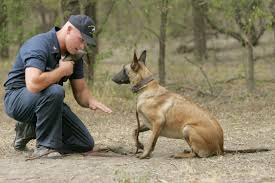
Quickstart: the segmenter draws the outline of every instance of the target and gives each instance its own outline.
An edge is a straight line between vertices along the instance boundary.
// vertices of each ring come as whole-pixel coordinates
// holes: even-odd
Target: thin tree
[[[269,6],[270,11],[272,16],[272,22],[271,22],[273,33],[273,38],[275,42],[275,0],[272,0]],[[273,44],[273,57],[275,57],[275,44]]]
[[[7,37],[8,35],[8,24],[7,15],[8,17],[7,5],[2,1],[0,1],[0,10],[1,8],[0,15],[0,48],[0,56],[3,58],[8,58],[9,56],[9,46]]]
[[[99,25],[98,21],[97,12],[97,0],[91,0],[83,2],[82,0],[83,4],[84,14],[88,15],[88,16],[92,17],[96,25],[96,31],[94,35],[94,36],[96,39],[96,47],[89,47],[87,48],[87,52],[88,52],[86,60],[87,66],[87,77],[89,84],[93,84],[94,82],[94,71],[96,63],[96,59],[99,51],[100,42],[99,41],[99,37],[103,30],[110,16],[116,1],[111,1],[108,5],[107,11],[105,17],[103,17],[103,19],[100,25]]]
[[[243,0],[240,4],[240,2],[236,0],[229,1],[231,2],[225,1],[226,5],[221,3],[220,6],[227,6],[223,11],[233,11],[231,12],[226,12],[231,15],[235,22],[235,25],[238,27],[239,31],[235,31],[231,29],[232,26],[226,28],[216,24],[213,20],[211,20],[209,16],[206,16],[206,20],[211,27],[219,32],[230,36],[240,42],[242,46],[247,48],[247,59],[245,63],[245,72],[247,89],[249,93],[252,93],[255,87],[254,68],[254,56],[253,49],[258,43],[260,38],[266,30],[266,25],[263,14],[258,12],[264,12],[263,5],[262,1],[258,0]],[[218,8],[221,9],[221,7]]]
[[[13,4],[15,5],[14,10],[16,15],[15,18],[15,28],[17,32],[17,40],[16,38],[17,44],[18,42],[20,47],[23,44],[24,40],[24,28],[23,23],[25,10],[24,7],[24,1],[22,0],[13,0]]]
[[[61,0],[61,6],[63,14],[63,20],[65,20],[65,21],[69,19],[70,15],[73,15],[80,14],[80,7],[79,0]]]
[[[58,7],[53,8],[52,5],[53,2],[48,2],[46,3],[41,0],[37,0],[32,3],[32,9],[36,12],[38,16],[40,21],[39,32],[45,32],[49,30],[51,28],[55,21],[58,16]],[[54,4],[56,4],[55,1]]]
[[[194,48],[194,54],[197,62],[202,62],[207,59],[207,47],[206,32],[205,17],[204,19],[206,12],[206,4],[205,0],[191,0],[192,8],[193,28]]]
[[[160,5],[159,7],[160,11],[160,30],[159,28],[160,33],[157,33],[154,29],[150,28],[152,27],[151,23],[152,23],[150,15],[148,12],[150,12],[150,8],[152,11],[156,6],[155,2],[147,1],[146,4],[146,8],[137,8],[137,13],[145,19],[144,23],[143,21],[144,27],[143,28],[151,33],[158,39],[159,43],[159,53],[158,64],[159,80],[160,84],[165,85],[165,80],[166,76],[165,69],[165,61],[166,41],[166,30],[167,26],[168,10],[168,0],[161,0],[159,1]],[[133,9],[136,8],[134,4],[130,1],[128,1],[131,6],[132,4]],[[137,38],[141,38],[139,36],[142,34],[138,34]]]
[[[167,24],[168,6],[168,0],[161,0],[161,7],[160,5],[161,15],[160,31],[159,44],[159,74],[160,84],[165,85],[165,75],[166,77],[165,68],[165,61],[166,43],[166,30]]]
[[[96,56],[98,52],[98,39],[96,39],[96,46],[94,47],[88,47],[87,50],[87,56],[86,60],[87,66],[87,77],[89,84],[93,84],[94,82],[94,65],[96,61]],[[97,2],[95,1],[87,1],[84,5],[84,14],[85,14],[91,17],[94,21],[96,26],[97,26],[97,12],[96,14],[97,8]],[[97,36],[95,35],[94,35],[95,37]]]

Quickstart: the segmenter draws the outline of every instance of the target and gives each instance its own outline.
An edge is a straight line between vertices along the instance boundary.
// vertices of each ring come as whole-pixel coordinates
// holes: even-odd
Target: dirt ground
[[[159,138],[156,148],[151,159],[139,160],[132,154],[135,150],[131,134],[136,125],[134,109],[132,104],[127,111],[122,104],[121,109],[116,109],[110,116],[99,112],[93,113],[88,110],[75,107],[73,109],[83,120],[93,135],[97,145],[109,146],[114,147],[121,148],[128,154],[121,157],[103,157],[85,156],[77,154],[56,159],[41,159],[30,161],[25,161],[26,154],[15,152],[11,145],[14,135],[14,121],[9,118],[2,112],[1,117],[0,130],[1,134],[0,151],[0,182],[69,182],[97,182],[108,183],[113,182],[120,183],[175,182],[173,183],[188,182],[196,183],[209,182],[253,182],[257,183],[262,182],[268,183],[275,182],[275,107],[274,99],[264,101],[255,97],[251,97],[239,102],[229,104],[227,100],[217,101],[218,99],[206,101],[206,106],[219,120],[224,130],[225,136],[225,148],[230,149],[261,148],[268,148],[272,151],[252,154],[227,154],[222,156],[207,158],[184,159],[178,160],[170,158],[169,156],[188,148],[187,144],[181,140],[168,139],[163,137]],[[141,135],[141,140],[145,142],[151,132]],[[33,149],[34,141],[28,146]]]
[[[113,109],[113,113],[109,115],[80,108],[73,100],[71,94],[66,94],[66,101],[77,114],[85,123],[95,140],[97,146],[107,146],[120,149],[128,154],[118,157],[106,157],[84,156],[80,154],[76,154],[56,159],[39,159],[25,162],[26,154],[14,151],[11,145],[15,135],[14,128],[14,121],[5,115],[3,111],[3,102],[0,103],[0,182],[28,183],[65,182],[120,183],[221,183],[275,183],[275,86],[274,82],[263,81],[270,78],[270,64],[266,62],[257,62],[256,69],[256,91],[254,95],[246,95],[244,80],[240,78],[226,83],[222,82],[242,73],[239,62],[222,63],[215,68],[210,63],[210,67],[206,66],[211,81],[215,87],[216,97],[204,95],[198,91],[208,86],[203,86],[204,78],[199,78],[200,74],[197,68],[191,68],[190,64],[180,65],[176,61],[181,58],[178,54],[172,58],[168,58],[169,62],[167,75],[168,87],[172,90],[189,97],[209,110],[219,121],[224,131],[225,149],[267,148],[271,151],[251,154],[228,154],[209,158],[175,159],[169,157],[174,154],[189,148],[183,140],[177,140],[160,137],[151,158],[143,160],[137,159],[133,153],[135,149],[131,131],[136,127],[135,110],[135,98],[126,86],[121,88],[106,80],[113,72],[101,74],[97,81],[103,78],[105,85],[93,87],[100,89],[94,91],[94,95]],[[118,70],[128,59],[130,54],[122,56],[120,52],[114,52],[112,60],[124,59],[119,63],[106,62],[108,69]],[[2,82],[6,76],[9,64],[0,68],[0,81]],[[157,57],[157,47],[150,51],[149,58]],[[151,132],[140,135],[141,141],[146,142]],[[34,148],[35,141],[32,141],[27,147]],[[3,88],[0,87],[0,97],[3,98]],[[217,55],[222,60],[226,55]],[[153,65],[150,61],[147,65]],[[106,67],[103,63],[102,67]]]

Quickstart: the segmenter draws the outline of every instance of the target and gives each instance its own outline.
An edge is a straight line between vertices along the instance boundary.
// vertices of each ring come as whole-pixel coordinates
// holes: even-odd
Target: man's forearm
[[[89,101],[91,98],[91,93],[90,95],[89,90],[83,90],[82,93],[80,93],[76,94],[75,98],[78,104],[83,107],[88,108],[89,108]]]
[[[31,91],[35,93],[39,92],[46,88],[52,84],[57,83],[62,78],[64,74],[63,75],[63,70],[59,68],[57,68],[51,71],[47,72],[45,72],[41,73],[38,77],[32,77],[34,78],[30,81],[28,82],[27,80],[27,88]]]

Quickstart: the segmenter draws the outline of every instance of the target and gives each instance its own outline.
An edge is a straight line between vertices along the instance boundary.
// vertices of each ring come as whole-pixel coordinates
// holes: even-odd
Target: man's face
[[[85,46],[85,42],[79,30],[76,28],[72,26],[69,26],[67,32],[65,39],[65,44],[67,51],[71,54],[76,54],[78,50],[83,50]]]

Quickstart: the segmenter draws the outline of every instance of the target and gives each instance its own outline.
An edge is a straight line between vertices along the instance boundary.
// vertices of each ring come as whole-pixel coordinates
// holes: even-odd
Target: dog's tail
[[[269,151],[272,149],[262,148],[255,148],[253,149],[246,149],[238,150],[224,149],[224,153],[230,153],[234,154],[241,153],[252,153],[265,152]]]

